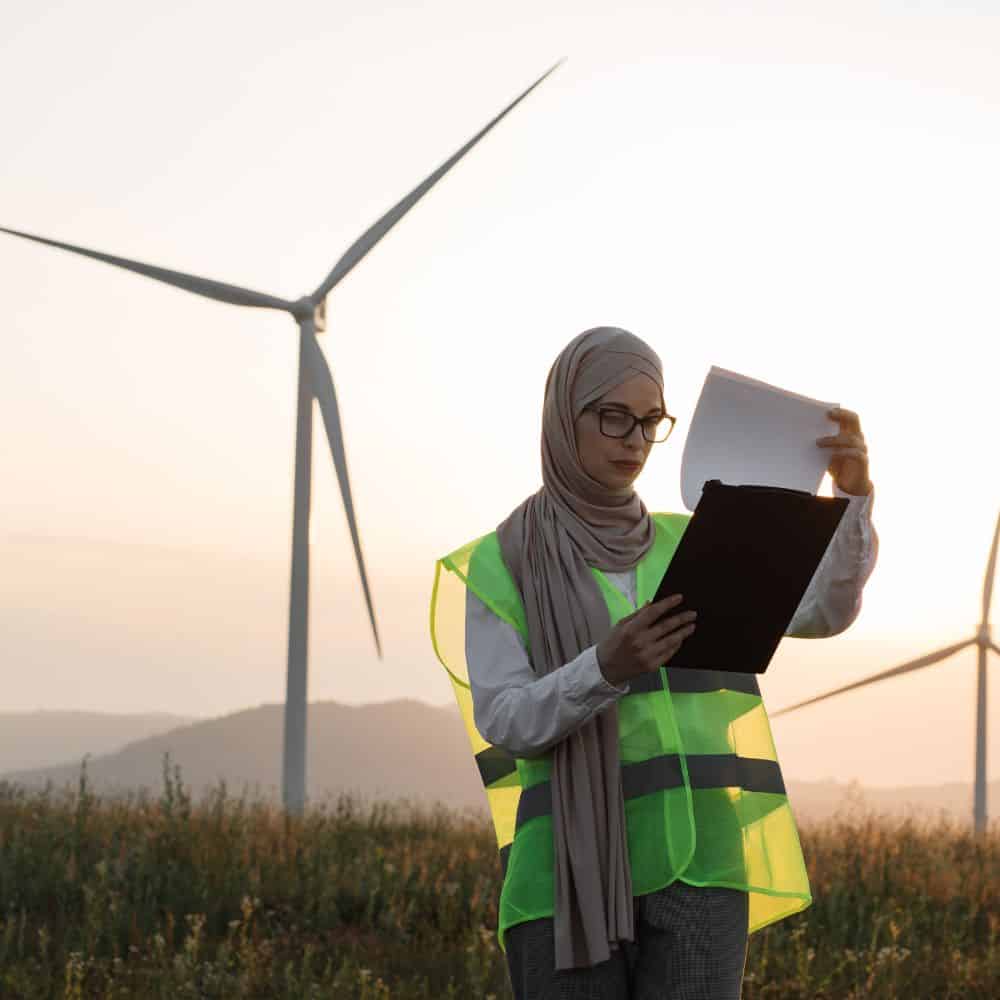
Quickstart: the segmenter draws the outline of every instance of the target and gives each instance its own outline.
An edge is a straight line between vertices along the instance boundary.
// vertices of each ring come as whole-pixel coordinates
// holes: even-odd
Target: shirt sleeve
[[[530,757],[544,753],[570,733],[629,691],[628,681],[620,686],[611,685],[601,673],[594,644],[572,660],[542,677],[536,677],[521,634],[487,608],[471,590],[467,590],[466,611],[466,657],[476,726],[483,738],[517,756]]]
[[[872,522],[874,491],[864,496],[855,496],[845,493],[834,484],[834,495],[848,498],[849,504],[827,549],[786,631],[785,636],[801,638],[817,638],[833,636],[846,630],[861,612],[863,587],[873,571],[878,551],[878,537]]]

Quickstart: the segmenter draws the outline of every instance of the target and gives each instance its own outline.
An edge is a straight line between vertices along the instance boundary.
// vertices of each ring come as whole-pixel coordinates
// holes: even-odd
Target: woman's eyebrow
[[[617,402],[608,402],[604,404],[607,407],[613,407],[630,413],[632,412],[625,404]],[[645,416],[650,416],[656,413],[663,413],[661,407],[657,406],[649,411]]]

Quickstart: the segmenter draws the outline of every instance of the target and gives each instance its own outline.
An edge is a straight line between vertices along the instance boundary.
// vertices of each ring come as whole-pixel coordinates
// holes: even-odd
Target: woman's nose
[[[636,447],[641,451],[644,441],[642,433],[641,425],[636,424],[625,438],[626,445]]]

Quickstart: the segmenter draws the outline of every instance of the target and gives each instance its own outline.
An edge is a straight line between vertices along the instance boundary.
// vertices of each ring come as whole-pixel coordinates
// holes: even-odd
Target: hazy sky
[[[332,294],[323,344],[338,386],[356,504],[387,656],[376,660],[328,452],[317,421],[312,529],[315,572],[310,696],[355,703],[407,696],[445,705],[452,695],[426,634],[434,559],[491,528],[540,483],[539,416],[545,373],[563,344],[589,325],[620,324],[648,340],[664,359],[667,405],[680,419],[673,439],[654,453],[637,487],[651,510],[680,510],[679,461],[693,406],[712,363],[859,411],[869,445],[881,555],[859,620],[846,635],[824,642],[786,641],[764,682],[773,709],[972,633],[1000,495],[996,440],[1000,138],[1000,17],[988,3],[451,3],[287,3],[61,4],[34,1],[0,9],[0,224],[293,298],[313,288],[354,238],[560,56],[569,61],[464,160]],[[297,339],[287,315],[213,303],[79,257],[1,237],[0,258],[3,623],[0,640],[6,709],[71,708],[216,714],[283,699]],[[971,778],[973,652],[926,671],[774,722],[790,774],[911,780]],[[1000,674],[993,670],[991,774],[1000,774]]]

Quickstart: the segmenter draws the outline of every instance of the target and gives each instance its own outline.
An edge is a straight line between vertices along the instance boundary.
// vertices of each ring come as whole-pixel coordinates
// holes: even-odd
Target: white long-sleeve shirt
[[[596,644],[584,649],[577,657],[541,678],[534,675],[524,640],[517,630],[497,616],[467,588],[466,617],[466,657],[476,725],[485,740],[520,757],[542,754],[630,690],[627,681],[618,687],[605,680],[596,657]],[[875,493],[853,497],[834,486],[834,493],[849,500],[848,507],[784,635],[811,639],[835,635],[845,630],[860,613],[863,587],[874,568],[879,542],[870,516]],[[626,596],[634,608],[636,600],[636,574],[634,569],[622,572],[603,571],[610,582]]]

